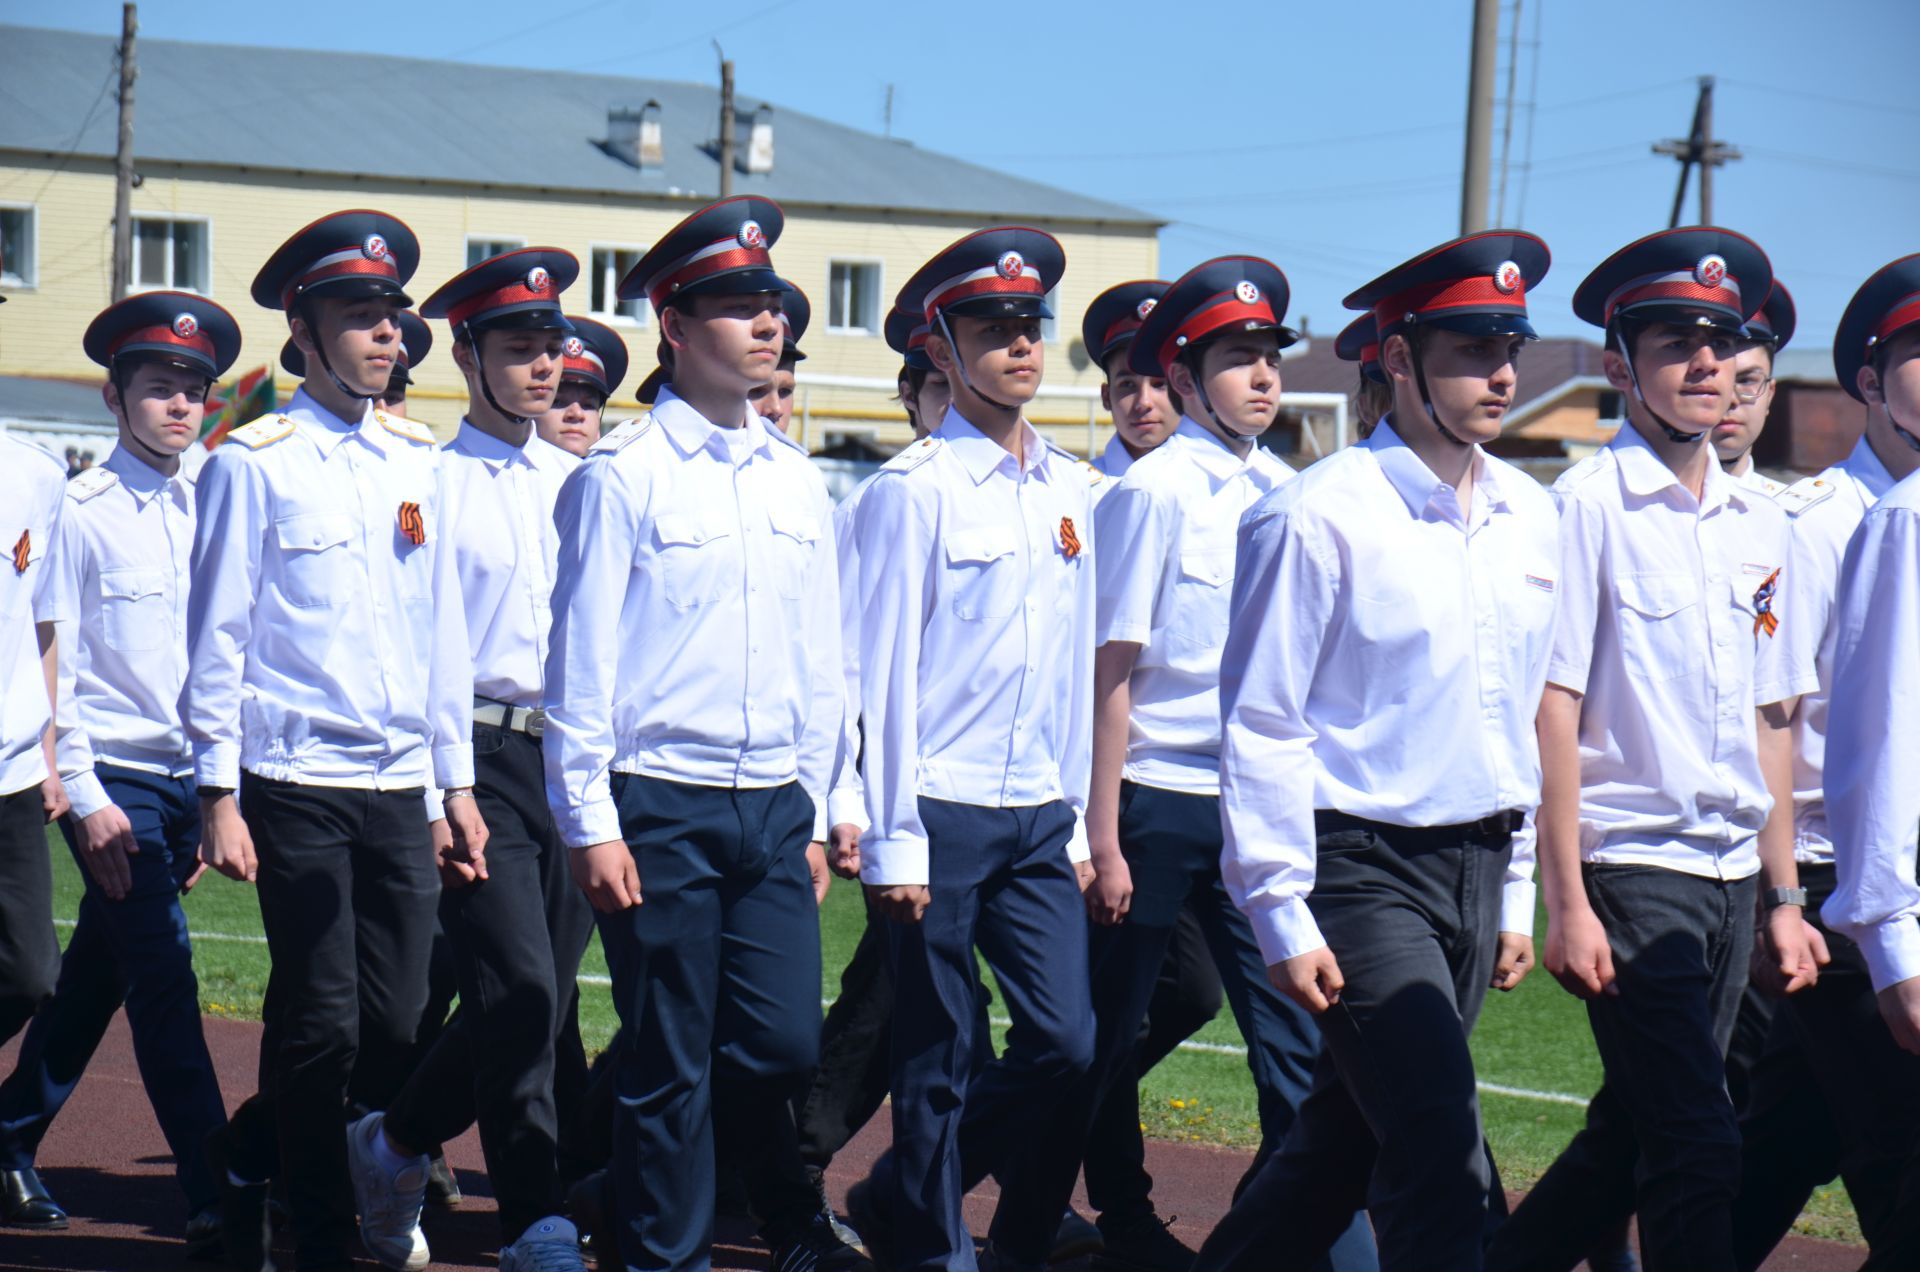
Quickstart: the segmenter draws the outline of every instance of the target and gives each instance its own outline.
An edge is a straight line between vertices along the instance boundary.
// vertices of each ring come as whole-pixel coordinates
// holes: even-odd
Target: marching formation
[[[1434,247],[1355,290],[1338,352],[1357,364],[1365,439],[1298,472],[1258,443],[1280,415],[1289,285],[1274,263],[1241,255],[1103,291],[1081,325],[1116,435],[1092,465],[1056,448],[1028,422],[1065,252],[1046,232],[1008,225],[963,236],[912,275],[885,324],[915,441],[837,504],[787,425],[808,304],[773,267],[782,209],[751,195],[708,205],[661,238],[617,288],[658,314],[661,357],[640,417],[602,428],[629,361],[617,331],[564,310],[578,261],[538,246],[480,261],[410,308],[419,242],[389,214],[341,211],[294,233],[258,271],[251,298],[287,316],[291,403],[235,431],[193,478],[179,464],[241,342],[231,315],[198,294],[147,291],[107,308],[85,333],[120,434],[110,459],[68,481],[51,456],[0,435],[0,898],[0,1042],[26,1032],[0,1101],[4,1221],[48,1229],[68,1222],[33,1170],[35,1151],[120,1005],[184,1195],[188,1252],[259,1272],[288,1247],[304,1272],[349,1268],[357,1240],[385,1268],[429,1266],[423,1208],[457,1194],[439,1147],[476,1124],[500,1214],[502,1269],[705,1269],[719,1209],[749,1213],[781,1270],[1034,1268],[1084,1254],[1113,1271],[1630,1268],[1629,1219],[1649,1272],[1758,1268],[1818,1185],[1843,1179],[1879,1269],[1920,1264],[1920,421],[1920,255],[1881,268],[1853,296],[1833,346],[1840,387],[1864,404],[1865,432],[1843,465],[1783,488],[1751,467],[1795,308],[1757,244],[1714,226],[1666,230],[1622,247],[1580,283],[1573,310],[1600,330],[1625,424],[1547,488],[1490,452],[1513,403],[1549,248],[1530,233],[1491,230]],[[1482,1126],[1469,1037],[1489,989],[1510,992],[1532,971],[1536,906],[1544,904],[1546,970],[1585,1002],[1606,1076],[1581,1132],[1512,1215]],[[1246,1041],[1262,1141],[1225,1217],[1195,1252],[1155,1212],[1140,1133],[1137,1080],[1226,1001]],[[255,886],[271,959],[257,1087],[229,1119],[203,1036],[182,897],[208,868]],[[823,1022],[818,906],[835,874],[862,884],[868,924]],[[411,372],[439,343],[467,382],[466,416],[445,446],[402,412]],[[591,1068],[578,1037],[576,973],[597,927],[621,1028]],[[834,1214],[822,1172],[890,1098],[891,1146]],[[77,923],[60,954],[44,825],[57,820],[86,879]],[[1000,1198],[978,1253],[961,1199],[990,1175]],[[981,957],[1013,1026],[995,1052]],[[1097,1225],[1070,1208],[1083,1169]]]

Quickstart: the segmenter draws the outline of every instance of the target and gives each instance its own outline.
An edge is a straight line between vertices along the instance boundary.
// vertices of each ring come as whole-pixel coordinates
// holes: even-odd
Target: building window
[[[834,260],[830,262],[828,325],[830,331],[845,334],[873,334],[881,331],[881,308],[882,274],[880,262],[875,261]]]
[[[494,256],[525,247],[527,240],[519,238],[508,239],[502,238],[469,236],[466,242],[466,266],[470,268]]]
[[[1041,319],[1041,338],[1043,342],[1051,344],[1057,341],[1059,336],[1059,316],[1061,312],[1061,304],[1059,288],[1058,284],[1045,295],[1044,305],[1053,316]]]
[[[133,220],[130,288],[135,290],[166,289],[206,292],[210,291],[210,278],[207,222],[136,215]]]
[[[23,206],[0,206],[0,285],[11,287],[31,287],[37,284],[37,245],[35,239],[35,209]]]
[[[622,301],[616,297],[619,284],[644,256],[646,249],[635,247],[592,247],[590,254],[589,295],[589,314],[604,321],[645,326],[650,322],[651,306],[644,296]]]

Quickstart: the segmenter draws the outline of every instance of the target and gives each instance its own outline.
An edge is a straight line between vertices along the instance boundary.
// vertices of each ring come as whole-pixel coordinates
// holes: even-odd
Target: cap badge
[[[564,355],[569,358],[580,358],[584,356],[584,342],[577,336],[568,336],[564,343]]]
[[[1137,318],[1144,321],[1158,305],[1158,298],[1149,297],[1140,301],[1135,310]]]
[[[1243,280],[1235,286],[1235,297],[1241,304],[1250,306],[1256,304],[1260,300],[1261,294],[1256,284],[1249,280]]]
[[[1021,277],[1025,268],[1025,260],[1018,251],[1010,250],[1001,255],[996,264],[997,273],[1005,280],[1012,281]]]
[[[548,290],[550,283],[550,276],[548,271],[545,267],[535,266],[526,274],[525,285],[527,290],[534,293],[542,293]]]
[[[740,224],[737,234],[737,240],[744,247],[750,249],[763,249],[768,245],[764,231],[757,221],[749,219]]]
[[[1492,277],[1493,284],[1500,293],[1510,295],[1517,291],[1522,284],[1523,278],[1521,270],[1517,263],[1511,260],[1506,260],[1496,267]]]
[[[1710,254],[1701,258],[1694,268],[1694,278],[1701,286],[1717,288],[1724,282],[1727,272],[1727,263],[1719,254]]]
[[[177,337],[183,340],[191,339],[197,334],[199,327],[197,319],[191,313],[183,312],[176,315],[172,322],[172,330]]]
[[[367,236],[361,246],[361,251],[364,257],[371,260],[382,260],[390,256],[390,248],[382,235],[376,233]]]

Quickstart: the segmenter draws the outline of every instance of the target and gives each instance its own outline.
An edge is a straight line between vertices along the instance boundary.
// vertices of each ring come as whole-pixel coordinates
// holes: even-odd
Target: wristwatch
[[[1762,896],[1763,909],[1769,912],[1783,906],[1797,906],[1804,909],[1808,903],[1808,890],[1803,887],[1776,887],[1765,890]]]

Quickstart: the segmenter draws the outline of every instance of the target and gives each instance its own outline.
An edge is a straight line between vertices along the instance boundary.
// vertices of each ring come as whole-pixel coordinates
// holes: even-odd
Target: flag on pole
[[[276,409],[278,401],[271,365],[264,365],[242,376],[230,385],[216,387],[209,395],[200,441],[208,451],[217,447],[234,428]]]

